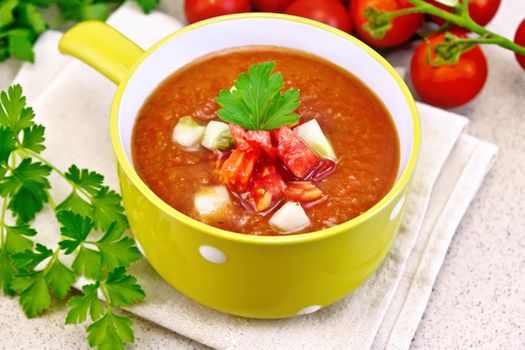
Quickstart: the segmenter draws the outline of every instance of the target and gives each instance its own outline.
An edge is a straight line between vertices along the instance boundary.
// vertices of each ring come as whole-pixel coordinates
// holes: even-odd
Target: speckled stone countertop
[[[500,148],[500,153],[494,166],[458,229],[434,288],[429,304],[412,343],[411,349],[525,349],[525,254],[525,72],[520,69],[511,53],[495,47],[483,47],[489,62],[489,77],[483,92],[471,104],[453,111],[470,118],[469,132],[473,135],[497,144]],[[34,320],[27,320],[20,310],[16,300],[0,297],[0,349],[87,349],[84,326],[63,326],[65,312],[63,308],[55,308],[45,316]],[[131,348],[142,349],[207,349],[201,345],[132,315],[135,324],[136,342]],[[525,14],[525,4],[523,0],[504,0],[500,9],[490,28],[508,37],[513,37],[515,29]],[[393,64],[409,66],[410,50],[388,55]],[[9,61],[8,66],[17,65]]]

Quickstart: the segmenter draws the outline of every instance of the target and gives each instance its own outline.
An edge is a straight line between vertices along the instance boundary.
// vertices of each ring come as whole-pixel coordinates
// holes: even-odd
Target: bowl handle
[[[64,34],[59,43],[59,49],[62,53],[70,55],[79,59],[101,73],[117,85],[122,81],[131,65],[137,61],[143,54],[144,50],[131,41],[121,33],[112,27],[103,22],[97,21],[85,21],[76,25]]]

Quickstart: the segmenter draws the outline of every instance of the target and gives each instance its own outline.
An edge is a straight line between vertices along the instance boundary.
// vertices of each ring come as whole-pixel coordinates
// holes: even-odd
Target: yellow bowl
[[[197,302],[226,313],[255,318],[279,318],[310,313],[337,301],[364,282],[382,263],[398,231],[418,153],[420,141],[419,121],[413,99],[404,83],[391,66],[377,53],[354,37],[331,27],[307,19],[277,14],[255,13],[219,17],[185,27],[162,40],[145,52],[114,29],[100,22],[83,22],[66,33],[60,43],[61,51],[81,59],[119,85],[111,111],[111,138],[117,161],[122,194],[130,225],[138,245],[142,247],[148,261],[165,280],[178,290]],[[385,104],[394,119],[400,140],[401,165],[397,180],[391,191],[372,208],[358,217],[341,225],[308,234],[277,237],[265,237],[237,234],[212,227],[185,216],[162,201],[143,183],[133,168],[130,153],[131,132],[138,110],[151,92],[168,75],[196,58],[215,51],[246,45],[272,45],[296,48],[326,58],[353,73],[373,90]]]

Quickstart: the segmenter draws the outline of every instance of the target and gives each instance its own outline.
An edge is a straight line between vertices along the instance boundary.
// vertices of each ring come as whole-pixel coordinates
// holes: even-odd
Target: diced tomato
[[[276,151],[272,145],[270,132],[263,130],[246,130],[240,126],[233,124],[229,124],[230,132],[232,136],[234,143],[235,148],[245,151],[251,148],[255,149],[260,148],[270,157],[275,158],[276,156]]]
[[[264,211],[271,207],[271,205],[282,198],[285,184],[275,167],[271,162],[265,162],[256,168],[251,185],[249,190],[250,194],[250,202],[257,211]]]
[[[272,147],[271,135],[269,131],[261,130],[248,130],[246,133],[246,139],[248,143],[254,147],[260,147],[269,157],[276,158],[276,150]]]
[[[319,181],[323,180],[327,178],[335,172],[337,164],[333,161],[328,159],[324,159],[311,176],[311,179],[315,181]]]
[[[237,149],[235,149],[222,165],[219,172],[219,177],[224,184],[231,190],[238,193],[241,193],[246,191],[248,187],[251,175],[252,175],[256,161],[259,158],[260,152],[256,150],[244,151]]]
[[[216,160],[216,168],[219,169],[221,168],[223,164],[230,155],[232,151],[230,150],[226,151],[222,151],[217,149],[217,150],[214,151],[215,156],[217,157]]]
[[[244,151],[248,150],[251,148],[246,139],[246,130],[242,127],[238,125],[234,124],[229,124],[230,133],[231,133],[233,140],[235,148],[239,150]]]
[[[317,154],[294,132],[289,127],[283,126],[274,133],[277,143],[278,155],[288,169],[299,179],[305,179],[314,170],[321,160]]]

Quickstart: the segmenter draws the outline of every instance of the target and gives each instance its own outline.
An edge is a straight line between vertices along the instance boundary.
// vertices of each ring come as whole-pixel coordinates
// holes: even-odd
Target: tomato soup
[[[275,228],[271,221],[276,212],[288,199],[287,194],[298,200],[294,202],[307,217],[308,224],[290,233],[295,234],[316,231],[346,222],[368,210],[390,190],[396,180],[399,164],[399,144],[396,129],[388,112],[378,97],[353,75],[328,61],[307,53],[279,47],[243,47],[213,54],[202,58],[176,71],[158,86],[141,108],[135,125],[132,140],[132,152],[134,165],[140,177],[154,193],[171,206],[186,215],[213,226],[238,233],[257,235],[280,235],[289,233]],[[185,148],[173,140],[174,130],[183,117],[191,116],[197,125],[205,126],[214,121],[220,121],[216,113],[221,108],[215,100],[222,89],[230,90],[240,73],[247,72],[250,66],[263,62],[275,62],[274,72],[282,73],[285,89],[293,88],[300,92],[300,105],[296,111],[302,124],[315,120],[330,143],[337,158],[332,161],[321,162],[313,167],[318,174],[326,170],[326,175],[306,175],[291,171],[288,176],[279,169],[286,158],[277,159],[274,168],[278,171],[280,198],[261,208],[248,206],[244,195],[230,191],[227,209],[220,215],[205,215],[196,206],[196,194],[207,188],[224,185],[220,165],[230,153],[219,151],[214,152],[205,147]],[[272,139],[270,146],[275,147],[278,156],[282,155],[278,131],[271,131]],[[302,201],[297,191],[315,195],[315,201]],[[283,135],[294,130],[292,125],[281,131]],[[263,161],[258,158],[256,165]]]

